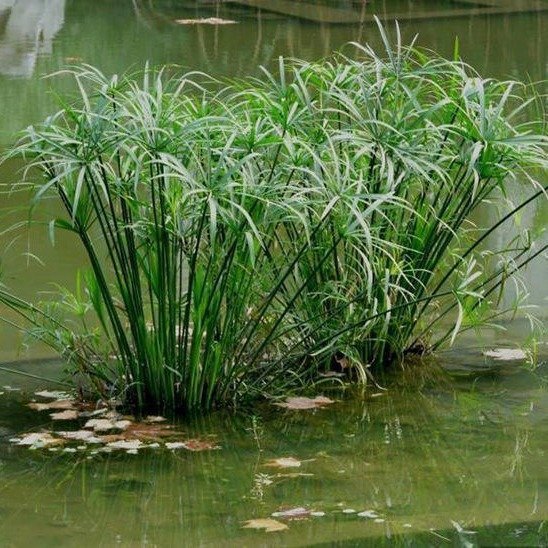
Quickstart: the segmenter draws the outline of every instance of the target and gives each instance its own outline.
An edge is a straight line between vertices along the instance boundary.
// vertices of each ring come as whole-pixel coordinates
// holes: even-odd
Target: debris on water
[[[100,433],[114,431],[123,431],[127,429],[132,423],[128,420],[116,420],[116,418],[110,419],[92,419],[88,420],[84,426],[84,428],[89,428],[94,430],[95,432]]]
[[[202,440],[192,439],[182,442],[166,442],[165,446],[168,449],[176,450],[174,449],[184,449],[195,452],[220,449],[221,447],[212,442]]]
[[[366,511],[359,512],[357,515],[360,517],[368,518],[371,519],[375,519],[379,518],[379,517],[378,513],[373,510],[364,510]]]
[[[144,422],[147,423],[151,424],[160,423],[166,422],[168,420],[164,417],[160,416],[154,416],[148,415],[150,416],[145,417]]]
[[[301,467],[303,461],[301,461],[293,457],[283,457],[281,458],[271,459],[263,465],[269,467],[286,468],[294,468]]]
[[[289,397],[283,402],[276,402],[274,405],[284,408],[294,410],[304,410],[320,408],[330,404],[335,403],[335,401],[321,395],[314,398],[302,397]]]
[[[145,445],[139,440],[119,440],[121,441],[116,441],[108,443],[107,446],[113,449],[130,450],[136,450],[141,448]]]
[[[311,511],[310,514],[310,516],[315,517],[321,517],[325,516],[325,512],[321,511]]]
[[[308,518],[312,514],[310,510],[303,507],[297,507],[281,511],[274,512],[270,515],[273,517],[277,517],[292,520],[304,519]]]
[[[32,402],[28,404],[28,407],[32,409],[37,411],[58,410],[66,410],[75,408],[75,401],[71,399],[61,399],[46,403],[40,403]]]
[[[208,18],[186,19],[178,19],[174,21],[176,24],[183,25],[230,25],[238,23],[234,20],[230,20],[213,17]]]
[[[350,508],[346,508],[342,510],[342,513],[347,514],[355,514],[357,511],[354,509]]]
[[[404,523],[403,526],[405,528],[412,528],[412,524],[408,523]]]
[[[24,446],[28,446],[35,449],[48,447],[53,445],[57,445],[63,443],[62,441],[54,437],[50,434],[46,432],[41,433],[31,433],[27,434],[22,438],[15,438],[11,441],[17,445]]]
[[[53,420],[74,420],[78,418],[78,412],[72,409],[68,409],[66,410],[54,413],[51,413],[50,416]]]
[[[522,349],[516,349],[501,348],[497,349],[494,349],[482,352],[484,356],[492,358],[499,361],[512,361],[523,360],[527,359],[527,355]]]
[[[374,519],[374,522],[377,523],[384,523],[385,521],[385,519],[381,518],[378,518]]]
[[[273,532],[282,531],[288,529],[287,525],[279,521],[269,518],[260,518],[258,519],[254,519],[244,522],[243,528],[258,529],[264,529],[265,532]]]
[[[21,389],[17,387],[13,387],[8,385],[5,385],[2,387],[4,391],[9,392],[17,392],[21,391]]]
[[[35,392],[35,395],[47,399],[61,400],[65,400],[72,399],[71,395],[64,391],[53,391],[43,390]]]

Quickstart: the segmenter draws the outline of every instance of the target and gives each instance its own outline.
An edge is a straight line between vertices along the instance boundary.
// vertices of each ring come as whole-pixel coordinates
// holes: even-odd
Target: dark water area
[[[56,385],[0,370],[0,547],[47,546],[548,546],[548,379],[546,338],[532,344],[530,324],[524,318],[461,337],[457,348],[441,353],[433,364],[409,368],[387,381],[388,392],[369,386],[363,393],[341,392],[323,384],[317,391],[339,401],[331,406],[312,411],[288,411],[265,404],[235,413],[215,413],[199,419],[178,419],[179,426],[188,438],[214,438],[221,449],[202,452],[145,449],[135,453],[92,454],[88,447],[70,453],[14,446],[10,438],[61,426],[26,406],[36,391]],[[111,74],[152,65],[174,64],[174,71],[198,70],[225,77],[258,76],[261,65],[274,69],[279,56],[319,59],[355,40],[381,47],[372,15],[377,14],[389,25],[397,16],[406,42],[419,33],[418,44],[452,56],[457,35],[461,56],[486,76],[538,81],[548,78],[548,0],[375,0],[305,1],[271,0],[214,1],[0,0],[0,151],[15,141],[17,131],[59,109],[58,95],[72,91],[67,76],[43,77],[73,64],[90,63]],[[60,237],[53,248],[44,225],[6,233],[11,224],[27,220],[28,195],[0,194],[0,254],[5,281],[24,297],[35,297],[53,282],[70,287],[84,259],[68,236]],[[63,367],[38,346],[28,351],[15,330],[0,326],[0,365],[57,380]],[[532,310],[542,321],[547,317],[546,260],[543,256],[523,274]],[[325,514],[286,522],[287,530],[270,533],[241,528],[245,520],[269,518],[272,513],[299,507]],[[529,228],[540,235],[548,223],[547,203],[528,208],[513,231]],[[531,350],[525,360],[505,362],[484,357],[481,349],[519,346],[525,342]],[[279,470],[264,466],[269,459],[290,457],[303,461],[300,467]],[[19,163],[10,162],[0,167],[0,184],[10,184],[18,178]],[[213,18],[236,22],[232,24],[185,24],[187,19]],[[477,221],[493,221],[486,207]],[[372,511],[377,518],[357,516],[362,511]],[[77,424],[61,422],[63,429],[77,429]]]

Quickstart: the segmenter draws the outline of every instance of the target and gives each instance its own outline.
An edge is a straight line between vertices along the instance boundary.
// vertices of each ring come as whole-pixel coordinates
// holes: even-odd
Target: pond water
[[[237,415],[219,414],[184,422],[180,428],[192,439],[212,435],[222,449],[205,452],[146,450],[137,455],[117,454],[61,453],[15,447],[8,440],[19,434],[53,426],[47,417],[25,407],[35,390],[47,387],[44,382],[0,372],[0,495],[0,546],[188,545],[197,546],[424,545],[548,545],[548,475],[545,463],[548,449],[548,373],[546,366],[484,359],[479,346],[515,346],[529,337],[525,322],[506,323],[507,331],[484,331],[483,338],[463,337],[458,348],[440,355],[435,365],[411,369],[392,381],[390,391],[378,396],[321,391],[339,401],[326,409],[297,412],[262,406]],[[58,109],[56,95],[71,90],[65,77],[42,78],[72,63],[91,63],[110,73],[152,64],[178,64],[185,70],[199,70],[232,77],[258,74],[260,64],[272,67],[279,55],[313,59],[326,55],[350,41],[380,42],[370,16],[375,12],[388,21],[397,15],[407,39],[419,32],[419,43],[450,56],[458,34],[462,57],[488,76],[541,80],[548,77],[547,0],[323,0],[244,0],[231,2],[158,0],[0,0],[0,150],[13,142],[17,131]],[[84,259],[66,236],[52,248],[43,225],[15,234],[3,232],[11,224],[25,219],[26,196],[1,195],[0,255],[6,283],[29,299],[53,281],[70,287]],[[59,378],[60,363],[35,358],[48,356],[43,349],[22,350],[19,336],[13,330],[0,326],[0,362],[29,373]],[[273,512],[296,507],[325,512],[324,516],[288,522],[288,530],[270,533],[240,528],[245,520],[269,517]],[[539,317],[547,317],[546,260],[540,259],[524,275]],[[529,208],[515,231],[528,227],[540,233],[548,222],[547,204]],[[305,461],[299,469],[277,470],[263,466],[268,459],[292,457]],[[21,165],[9,162],[0,168],[0,184],[13,182]],[[184,20],[213,17],[237,22],[229,25],[185,25]],[[547,363],[546,341],[541,341],[535,364]],[[343,511],[376,511],[379,521]],[[310,475],[282,477],[291,471]]]

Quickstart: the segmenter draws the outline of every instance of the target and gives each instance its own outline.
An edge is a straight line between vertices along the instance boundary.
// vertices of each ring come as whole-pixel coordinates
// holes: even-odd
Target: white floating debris
[[[317,517],[321,517],[325,516],[325,512],[321,511],[311,511],[310,514],[310,516]]]
[[[2,388],[7,392],[17,392],[21,391],[21,389],[16,387],[12,387],[8,385],[4,385]]]
[[[125,451],[127,452],[125,453],[129,454],[134,455],[138,454],[138,449],[129,449]]]
[[[45,390],[41,391],[35,392],[35,395],[38,396],[48,399],[60,400],[71,399],[71,395],[66,392],[62,391],[52,391]]]
[[[51,413],[50,416],[53,420],[76,420],[78,417],[78,413],[76,410],[68,409],[66,410],[54,413]]]
[[[373,522],[378,523],[382,523],[386,521],[382,518],[377,518],[373,520],[375,521]]]
[[[84,426],[84,428],[92,428],[96,432],[106,432],[114,430],[124,430],[128,428],[132,423],[128,420],[119,420],[119,421],[107,419],[89,419]]]
[[[136,450],[143,447],[143,443],[139,440],[121,440],[108,443],[107,446],[112,449],[131,450]]]
[[[63,449],[63,452],[68,453],[76,453],[78,449],[69,447]]]
[[[355,509],[349,508],[347,508],[342,510],[342,513],[347,514],[355,514],[357,511]]]
[[[484,356],[492,358],[496,360],[505,361],[523,360],[527,359],[527,354],[523,350],[519,349],[507,349],[501,348],[499,349],[494,349],[483,352]]]
[[[186,444],[183,442],[168,442],[165,444],[165,448],[174,450],[175,449],[181,449],[186,448]]]
[[[379,517],[378,513],[373,510],[366,510],[356,514],[360,517],[368,518],[370,519],[374,519],[379,518]]]
[[[176,24],[183,25],[204,25],[202,24],[211,25],[227,25],[236,24],[237,22],[233,20],[229,20],[213,17],[208,18],[190,19],[178,19],[174,21]]]
[[[62,443],[62,440],[55,438],[49,433],[31,433],[18,440],[20,441],[14,443],[21,446],[28,446],[32,448],[41,448]]]

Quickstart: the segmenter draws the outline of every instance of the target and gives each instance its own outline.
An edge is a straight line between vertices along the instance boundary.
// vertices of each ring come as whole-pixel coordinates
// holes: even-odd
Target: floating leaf
[[[182,442],[169,442],[165,444],[166,448],[171,449],[184,449],[197,452],[199,451],[214,450],[221,448],[213,442],[201,440],[193,439]]]
[[[289,527],[285,524],[276,520],[269,518],[262,518],[260,519],[254,519],[246,521],[242,528],[259,529],[263,529],[267,532],[275,532],[285,530]]]
[[[44,390],[42,391],[35,392],[35,395],[48,399],[61,400],[67,400],[71,399],[71,395],[66,392],[62,391],[52,391]]]
[[[68,399],[61,399],[46,403],[36,403],[32,402],[28,404],[30,408],[37,411],[54,410],[63,410],[74,409],[74,400]]]
[[[230,20],[213,17],[208,18],[186,19],[178,19],[174,21],[176,24],[183,25],[227,25],[236,24],[237,22],[233,20]]]
[[[78,411],[72,409],[68,409],[66,410],[54,413],[51,413],[50,416],[53,420],[74,420],[78,418]]]
[[[33,448],[37,448],[48,447],[54,445],[62,444],[63,440],[54,437],[48,433],[31,433],[26,435],[22,438],[17,440],[15,444],[22,446],[28,446]]]
[[[360,518],[361,517],[372,519],[376,519],[380,517],[379,516],[378,513],[373,510],[365,510],[367,511],[363,511],[357,514]]]
[[[148,415],[144,420],[145,423],[153,424],[156,423],[162,423],[167,421],[168,420],[164,417],[160,416],[154,416]]]
[[[290,520],[305,519],[311,516],[311,511],[303,507],[292,508],[287,510],[279,511],[272,513],[272,517],[278,517]]]
[[[285,457],[283,458],[272,459],[264,464],[264,466],[272,467],[285,468],[293,468],[300,467],[303,462],[293,457]]]
[[[102,440],[96,437],[95,436],[93,431],[87,430],[80,430],[76,431],[60,431],[55,433],[62,438],[69,440],[78,441],[84,441],[87,443],[101,443]]]
[[[97,432],[121,431],[126,430],[132,423],[128,420],[124,420],[106,419],[100,418],[102,419],[92,419],[88,420],[84,426],[84,428],[90,428]]]
[[[486,357],[492,358],[496,360],[505,361],[524,360],[527,359],[527,355],[523,350],[519,349],[506,349],[502,348],[500,349],[495,349],[483,352]]]
[[[301,397],[291,397],[287,398],[285,402],[278,402],[274,404],[278,406],[289,409],[296,410],[303,410],[319,408],[336,402],[335,401],[323,396],[316,396],[315,398]]]
[[[139,440],[121,440],[119,441],[115,441],[107,444],[107,446],[113,449],[130,450],[135,450],[139,449],[143,447],[143,443]]]

